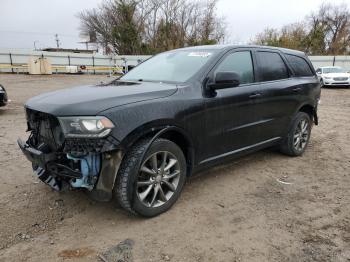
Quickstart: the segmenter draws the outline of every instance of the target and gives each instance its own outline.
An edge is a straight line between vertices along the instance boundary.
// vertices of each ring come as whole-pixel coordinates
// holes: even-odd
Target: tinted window
[[[243,84],[255,82],[254,81],[253,65],[252,60],[251,53],[248,51],[243,51],[239,52],[236,52],[228,55],[221,63],[214,72],[227,72],[225,71],[235,72],[240,75],[240,83]]]
[[[278,53],[270,52],[257,52],[257,56],[259,63],[259,68],[261,81],[270,81],[282,79],[285,79],[289,77],[288,70],[284,62],[281,57]]]
[[[299,77],[306,76],[313,76],[313,73],[310,67],[307,62],[303,58],[292,55],[286,55],[286,57],[296,76],[301,76]]]

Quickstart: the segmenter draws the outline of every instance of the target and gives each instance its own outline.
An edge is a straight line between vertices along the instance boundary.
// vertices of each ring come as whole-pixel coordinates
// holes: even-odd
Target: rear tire
[[[310,117],[307,113],[302,112],[298,112],[291,122],[291,125],[286,138],[283,141],[280,148],[281,152],[287,155],[292,156],[299,156],[304,153],[309,141],[311,134],[312,121]]]
[[[117,176],[116,184],[114,190],[114,194],[120,206],[132,213],[147,217],[152,217],[160,214],[166,211],[176,202],[180,195],[186,180],[186,161],[183,153],[179,146],[169,140],[158,138],[152,143],[148,149],[149,139],[144,139],[135,144],[126,155],[123,160]]]

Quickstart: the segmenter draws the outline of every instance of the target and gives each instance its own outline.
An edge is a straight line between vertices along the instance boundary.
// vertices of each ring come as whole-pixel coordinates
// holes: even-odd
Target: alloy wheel
[[[305,119],[301,119],[298,124],[294,134],[293,141],[294,148],[298,151],[300,151],[304,150],[309,138],[309,124],[307,120]]]
[[[137,181],[137,196],[143,205],[147,207],[158,207],[164,204],[172,197],[176,190],[179,184],[180,176],[180,165],[178,159],[171,153],[167,151],[161,151],[153,154],[146,159],[141,166],[138,176]]]

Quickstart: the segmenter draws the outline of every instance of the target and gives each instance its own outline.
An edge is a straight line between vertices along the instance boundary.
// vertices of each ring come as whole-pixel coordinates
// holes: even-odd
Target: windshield
[[[194,51],[188,50],[176,50],[157,55],[142,63],[120,78],[120,80],[135,81],[146,81],[169,82],[185,82],[193,76],[206,64],[216,51],[214,50],[198,50]]]
[[[333,73],[346,73],[346,72],[343,68],[337,67],[331,67],[329,68],[323,68],[323,72],[324,74]]]

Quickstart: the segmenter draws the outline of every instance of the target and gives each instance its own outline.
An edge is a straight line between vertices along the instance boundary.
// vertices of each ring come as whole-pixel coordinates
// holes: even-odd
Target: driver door
[[[240,77],[240,86],[216,90],[216,96],[212,97],[206,98],[206,135],[205,148],[206,156],[202,163],[221,158],[232,154],[259,142],[258,130],[256,127],[261,119],[260,114],[257,110],[257,105],[260,95],[260,88],[259,84],[255,82],[254,61],[252,52],[248,49],[235,49],[235,51],[226,54],[208,76],[214,81],[216,73],[229,71],[238,73]]]

